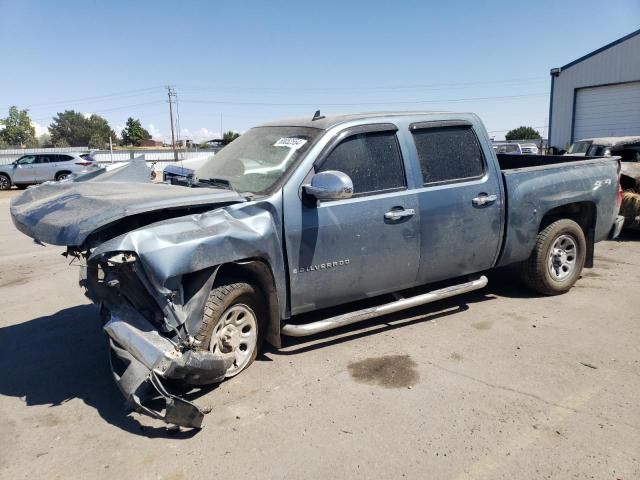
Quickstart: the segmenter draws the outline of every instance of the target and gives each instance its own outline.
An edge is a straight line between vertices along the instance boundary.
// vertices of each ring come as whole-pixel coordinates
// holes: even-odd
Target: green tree
[[[537,131],[531,127],[525,126],[521,126],[511,130],[505,135],[505,139],[509,141],[514,140],[540,139],[541,137]]]
[[[82,113],[72,110],[68,110],[62,113],[58,113],[49,127],[52,142],[54,146],[70,146],[74,147],[87,146],[91,148],[105,148],[109,143],[109,137],[116,138],[116,135],[109,125],[106,119],[95,114],[85,117]]]
[[[140,120],[129,117],[126,123],[126,125],[122,132],[122,144],[127,145],[140,146],[144,140],[150,139],[152,138],[150,134],[147,130],[142,127]]]
[[[232,142],[233,140],[237,139],[240,135],[239,133],[231,131],[226,131],[228,132],[224,132],[222,140],[225,145]]]
[[[15,106],[10,106],[7,118],[0,119],[0,125],[4,127],[0,131],[0,142],[7,145],[18,146],[25,146],[29,147],[37,145],[35,133],[35,129],[28,114],[28,110],[20,110]]]

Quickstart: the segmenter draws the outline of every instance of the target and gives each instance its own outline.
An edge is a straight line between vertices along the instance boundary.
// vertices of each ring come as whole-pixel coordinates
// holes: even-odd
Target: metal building
[[[561,67],[551,69],[551,87],[549,121],[549,145],[564,150],[574,141],[586,138],[631,135],[640,135],[640,29],[630,34]]]

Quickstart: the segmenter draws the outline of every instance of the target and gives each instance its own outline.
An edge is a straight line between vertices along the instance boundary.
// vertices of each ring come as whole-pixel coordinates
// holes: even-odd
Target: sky
[[[350,1],[206,1],[60,0],[56,1],[0,0],[0,117],[5,116],[10,105],[28,109],[40,135],[57,112],[69,109],[104,116],[118,132],[130,116],[138,118],[156,139],[171,139],[166,86],[171,85],[177,91],[180,137],[199,141],[219,137],[221,131],[243,131],[266,121],[295,116],[311,116],[319,108],[324,114],[390,110],[424,110],[473,111],[481,117],[493,137],[503,138],[507,130],[527,124],[547,135],[550,71],[640,28],[640,0],[488,1]]]

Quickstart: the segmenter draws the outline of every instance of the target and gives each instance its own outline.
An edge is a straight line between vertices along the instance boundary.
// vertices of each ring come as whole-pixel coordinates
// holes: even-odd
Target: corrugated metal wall
[[[636,81],[640,81],[640,35],[636,35],[624,41],[569,67],[561,72],[559,76],[554,79],[550,124],[550,145],[560,148],[566,148],[572,142],[572,129],[575,91],[579,88]]]

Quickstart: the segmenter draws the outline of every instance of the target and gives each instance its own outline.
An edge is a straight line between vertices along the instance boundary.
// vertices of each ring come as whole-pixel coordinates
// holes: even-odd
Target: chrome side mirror
[[[336,171],[325,171],[314,175],[310,184],[302,186],[304,193],[318,200],[335,200],[352,198],[353,192],[353,183],[349,176],[342,172]]]

